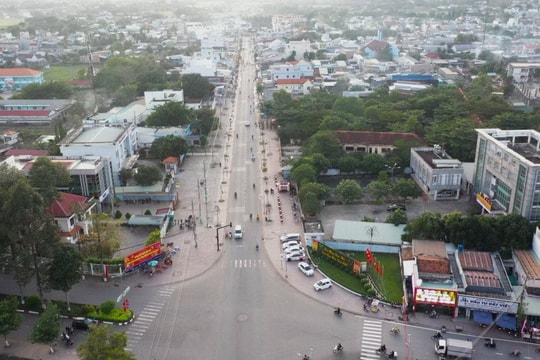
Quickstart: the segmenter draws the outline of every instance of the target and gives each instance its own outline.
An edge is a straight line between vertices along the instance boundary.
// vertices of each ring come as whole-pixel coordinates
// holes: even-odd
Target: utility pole
[[[195,244],[195,248],[199,247],[198,246],[197,240],[196,227],[196,221],[194,221],[193,226],[193,236]],[[194,207],[193,200],[191,201],[192,213],[192,217],[194,217]]]
[[[206,169],[206,162],[207,161],[203,160],[204,182],[204,188],[205,206],[206,225],[207,229],[209,227],[208,220],[208,192],[207,188]]]

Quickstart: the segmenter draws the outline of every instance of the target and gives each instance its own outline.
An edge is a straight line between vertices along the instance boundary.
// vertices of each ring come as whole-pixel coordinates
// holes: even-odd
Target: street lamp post
[[[399,169],[401,168],[398,166],[397,167],[397,163],[395,163],[391,166],[387,165],[384,166],[389,169],[390,169],[391,173],[391,181],[393,184],[394,180],[394,171],[396,168]]]

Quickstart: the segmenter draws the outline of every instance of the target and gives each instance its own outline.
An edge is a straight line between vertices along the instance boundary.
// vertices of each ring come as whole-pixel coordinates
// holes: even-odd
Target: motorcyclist
[[[341,343],[338,343],[337,346],[337,350],[340,351],[344,348],[343,347]]]
[[[341,315],[341,311],[340,307],[337,307],[335,311],[335,312],[337,315]]]
[[[234,195],[235,199],[237,199],[237,192],[235,192]]]
[[[389,360],[390,359],[395,358],[395,351],[390,351],[388,355]]]
[[[442,334],[439,332],[437,332],[434,336],[434,338],[439,339],[443,338],[442,337]]]
[[[260,250],[259,249],[259,245],[257,243],[256,245],[256,251]]]
[[[383,353],[386,352],[386,345],[384,344],[382,344],[378,350],[378,351]]]
[[[250,220],[252,220],[253,216],[253,215],[251,212],[249,216]]]
[[[514,349],[511,354],[513,356],[518,356],[520,355],[520,351],[518,349]]]

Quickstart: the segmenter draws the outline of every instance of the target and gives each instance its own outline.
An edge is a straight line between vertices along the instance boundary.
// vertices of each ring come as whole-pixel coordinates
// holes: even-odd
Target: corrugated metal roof
[[[370,243],[378,245],[389,245],[400,246],[402,243],[401,237],[404,231],[405,224],[396,226],[392,224],[356,221],[340,220],[336,220],[332,237],[333,240],[338,241],[351,241],[368,244]]]

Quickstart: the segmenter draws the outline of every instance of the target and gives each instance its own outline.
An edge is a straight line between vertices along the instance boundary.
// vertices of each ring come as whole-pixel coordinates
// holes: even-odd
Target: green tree
[[[116,106],[127,106],[136,99],[137,95],[137,86],[134,84],[121,85],[115,92],[114,95],[115,99],[114,104]]]
[[[381,171],[386,170],[386,164],[387,160],[384,156],[377,154],[365,154],[361,162],[361,169],[369,174],[377,174]]]
[[[17,94],[12,97],[14,99],[69,99],[72,95],[72,89],[67,85],[61,82],[48,82],[41,84],[30,84],[24,87],[21,92]]]
[[[48,206],[54,202],[52,201],[59,199],[58,188],[68,186],[71,182],[71,177],[68,171],[61,163],[53,162],[47,157],[38,157],[34,162],[29,172],[29,179],[32,186],[42,195],[44,203]]]
[[[421,239],[440,239],[444,238],[445,231],[444,222],[440,213],[423,212],[417,219],[411,221],[406,225],[405,229],[404,240]]]
[[[83,259],[81,254],[74,248],[67,246],[62,246],[55,255],[49,269],[49,284],[52,289],[63,291],[65,294],[68,312],[71,310],[68,294],[68,291],[82,279],[82,263]]]
[[[390,193],[391,187],[391,185],[387,182],[389,181],[380,180],[376,180],[371,182],[367,185],[367,189],[370,195],[374,197],[376,201],[380,201],[388,197]]]
[[[133,173],[132,169],[122,168],[119,171],[118,175],[122,186],[126,186],[130,179],[131,180],[133,177]]]
[[[61,330],[60,325],[60,314],[57,305],[50,301],[49,301],[44,311],[34,325],[33,330],[30,335],[30,341],[45,344],[49,344],[50,353],[54,353],[53,344],[56,342],[60,335]]]
[[[305,150],[304,155],[313,155],[311,154],[319,153],[326,157],[330,162],[332,164],[337,162],[339,158],[343,155],[343,151],[338,141],[336,133],[332,131],[319,131],[309,138],[304,148]]]
[[[391,190],[394,195],[396,195],[402,199],[406,200],[409,198],[417,198],[422,195],[422,191],[413,180],[409,179],[400,179],[393,184]]]
[[[200,135],[208,135],[213,128],[215,128],[217,123],[218,123],[218,119],[215,114],[215,110],[210,108],[204,108],[195,110],[195,116],[196,120],[193,122],[192,127],[194,133],[198,133]]]
[[[324,200],[325,199],[329,196],[330,192],[330,188],[326,185],[314,182],[310,183],[303,184],[298,193],[298,197],[302,203],[302,200],[306,194],[311,193],[315,194],[318,201]]]
[[[146,241],[145,242],[145,246],[148,246],[161,241],[161,234],[160,230],[155,230],[151,232],[150,233],[148,236]]]
[[[465,162],[470,161],[474,161],[475,149],[476,143],[475,124],[473,120],[464,118],[460,118],[450,121],[435,121],[429,126],[425,136],[428,141],[433,144],[439,144],[453,157]]]
[[[79,241],[82,243],[81,251],[85,258],[97,258],[99,262],[103,265],[103,259],[111,258],[119,249],[121,236],[118,230],[119,223],[113,220],[109,214],[101,213],[95,213],[90,215],[90,222],[89,233],[81,236]]]
[[[149,151],[149,155],[160,160],[162,160],[170,156],[179,157],[182,155],[187,153],[189,149],[188,143],[186,139],[182,137],[172,135],[168,135],[154,140]]]
[[[118,360],[135,360],[135,356],[130,352],[125,349],[127,345],[127,337],[124,331],[115,331],[110,327],[106,325],[101,325],[97,326],[92,326],[86,342],[82,343],[77,349],[77,355],[83,360],[109,360],[113,359]]]
[[[322,207],[319,199],[318,199],[316,194],[312,192],[308,192],[303,195],[301,202],[302,206],[302,208],[308,216],[313,216],[317,215],[320,211]]]
[[[16,297],[6,297],[0,301],[0,333],[4,338],[5,343],[5,347],[9,347],[10,345],[7,339],[8,334],[12,331],[17,330],[22,322],[23,316],[17,312],[18,307],[19,303]]]
[[[146,125],[151,126],[184,126],[192,123],[195,119],[195,115],[193,111],[180,102],[170,101],[154,109],[154,110],[145,120]]]
[[[315,170],[317,175],[326,172],[330,167],[330,163],[328,159],[323,155],[319,153],[314,153],[304,158],[313,166]]]
[[[291,180],[296,183],[300,185],[300,188],[304,184],[316,182],[317,176],[315,168],[309,164],[305,163],[298,166],[293,167],[291,174]]]
[[[163,176],[160,168],[154,165],[141,165],[137,168],[137,172],[134,177],[134,178],[138,185],[145,186],[149,186],[154,184],[163,179]]]
[[[393,225],[407,224],[408,220],[406,211],[399,209],[397,209],[389,214],[385,222],[388,223],[395,224]]]
[[[354,173],[358,168],[360,163],[358,159],[356,157],[349,155],[345,155],[340,158],[338,164],[339,170],[343,173]]]
[[[209,97],[214,87],[208,80],[208,79],[199,74],[192,73],[194,74],[186,74],[182,76],[181,80],[183,85],[184,95],[186,98],[197,99],[205,99]]]
[[[345,179],[340,181],[340,182],[336,187],[336,195],[340,198],[343,203],[347,204],[351,204],[361,199],[362,197],[362,189],[360,185],[354,180],[350,179]]]

